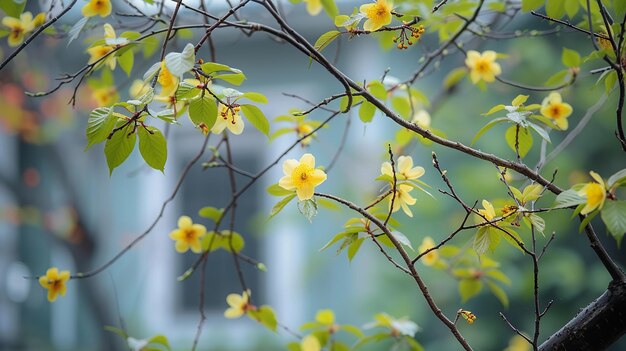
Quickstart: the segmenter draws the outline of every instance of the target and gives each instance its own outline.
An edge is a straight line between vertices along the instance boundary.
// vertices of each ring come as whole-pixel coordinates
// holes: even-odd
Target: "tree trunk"
[[[608,288],[602,295],[587,306],[563,327],[540,346],[539,351],[597,351],[606,349],[626,333],[626,282],[614,282],[610,283]]]

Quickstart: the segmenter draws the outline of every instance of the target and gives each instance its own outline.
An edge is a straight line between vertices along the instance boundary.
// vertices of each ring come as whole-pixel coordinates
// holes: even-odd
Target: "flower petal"
[[[186,252],[189,248],[189,244],[186,241],[182,240],[177,240],[175,244],[175,248],[177,252],[182,253]]]
[[[229,306],[236,308],[240,308],[246,303],[244,300],[243,296],[233,293],[234,294],[229,294],[226,299],[227,302]]]
[[[301,186],[296,188],[296,193],[298,197],[299,200],[307,200],[312,198],[314,194],[314,186],[311,184],[304,184]]]
[[[180,216],[177,223],[179,228],[185,228],[190,227],[193,223],[190,217],[186,216]]]
[[[293,179],[291,175],[286,175],[279,180],[279,186],[287,190],[291,190],[295,188],[295,184],[293,183]]]
[[[300,159],[300,164],[304,164],[310,166],[311,168],[315,168],[315,158],[312,154],[308,153],[305,153]]]
[[[324,182],[327,178],[327,174],[321,170],[320,169],[316,169],[311,173],[310,177],[311,181],[313,184],[313,186],[317,186]]]

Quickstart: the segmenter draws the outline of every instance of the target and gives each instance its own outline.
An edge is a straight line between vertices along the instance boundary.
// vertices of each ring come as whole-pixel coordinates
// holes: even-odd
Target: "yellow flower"
[[[303,351],[320,351],[321,349],[321,345],[319,341],[314,335],[310,334],[303,338],[300,345],[300,349]]]
[[[465,62],[466,66],[470,69],[470,79],[474,84],[478,83],[481,79],[488,83],[494,81],[496,76],[501,73],[501,66],[496,62],[496,52],[491,50],[484,51],[482,54],[474,50],[467,51],[467,56]]]
[[[174,95],[178,87],[179,79],[173,75],[171,73],[168,69],[164,61],[161,61],[160,69],[157,81],[162,87],[161,91],[159,95],[162,96],[169,96]]]
[[[321,0],[303,0],[306,4],[307,11],[311,16],[315,16],[320,13],[323,7],[322,6]]]
[[[136,99],[142,96],[149,91],[150,87],[150,85],[143,81],[139,79],[135,79],[137,80],[134,80],[129,89],[129,94],[131,98]]]
[[[211,130],[213,133],[218,134],[223,132],[227,127],[230,132],[236,135],[238,135],[242,133],[244,129],[244,124],[243,120],[239,114],[240,108],[239,106],[230,107],[225,105],[220,104],[219,109],[220,113],[218,115],[215,123]]]
[[[491,222],[496,216],[495,210],[493,206],[489,201],[483,199],[482,204],[484,209],[479,209],[478,211],[483,217],[487,219],[487,221]]]
[[[382,26],[390,24],[392,20],[392,16],[391,12],[393,8],[393,3],[385,0],[378,0],[374,3],[361,5],[359,10],[367,19],[364,25],[364,30],[369,31],[375,31],[381,28]]]
[[[412,180],[417,179],[422,176],[425,172],[424,168],[419,166],[417,167],[413,167],[413,160],[411,156],[399,156],[397,164],[398,168],[398,172],[396,172],[396,176],[397,180]],[[384,162],[381,167],[381,173],[388,176],[393,177],[393,170],[392,166],[390,162]]]
[[[424,129],[426,129],[430,128],[431,124],[431,117],[427,111],[425,110],[420,110],[416,112],[411,121],[413,123]]]
[[[99,61],[103,57],[107,56],[105,60],[104,59],[104,64],[107,64],[111,70],[115,69],[117,60],[114,54],[110,54],[116,47],[112,45],[104,44],[103,45],[99,45],[86,49],[90,57],[88,64],[92,64]],[[108,39],[116,39],[116,34],[113,28],[110,24],[106,23],[105,22],[104,26],[104,35],[105,41]]]
[[[97,105],[101,107],[106,106],[110,106],[117,102],[119,99],[116,88],[114,87],[103,87],[105,88],[100,88],[93,90],[92,95],[93,99],[96,101]]]
[[[226,299],[228,304],[230,307],[223,313],[226,318],[232,319],[240,317],[253,307],[249,303],[249,291],[245,291],[240,295],[233,293],[228,295]]]
[[[189,248],[196,253],[200,253],[202,249],[201,246],[201,242],[200,238],[206,234],[206,226],[199,224],[194,224],[189,216],[181,216],[178,221],[178,229],[172,231],[169,235],[170,238],[176,241],[175,247],[177,252],[183,253],[189,250]]]
[[[425,255],[421,258],[423,265],[431,266],[438,261],[439,257],[437,250],[432,250]],[[418,251],[420,254],[434,247],[435,247],[435,243],[431,237],[425,237],[422,242],[418,249]]]
[[[111,5],[110,0],[90,0],[82,9],[82,13],[84,17],[92,17],[98,15],[102,17],[106,17],[111,13],[112,9]]]
[[[315,157],[307,152],[301,157],[299,161],[292,159],[286,160],[283,164],[283,169],[284,175],[279,181],[279,186],[287,190],[291,190],[295,189],[299,200],[304,200],[311,199],[314,194],[314,188],[322,183],[326,180],[327,176],[324,171],[315,168]]]
[[[48,293],[47,297],[49,302],[54,302],[59,294],[63,297],[65,295],[67,290],[66,283],[70,278],[70,271],[60,271],[55,267],[53,267],[48,269],[45,276],[39,277],[39,283],[43,288],[48,289]]]
[[[298,138],[299,139],[310,133],[314,130],[314,127],[310,124],[306,122],[301,122],[297,124],[296,129],[297,134]],[[315,135],[315,133],[310,135],[301,141],[302,146],[307,146],[312,142],[313,138]]]
[[[476,316],[470,311],[464,310],[460,310],[459,309],[458,314],[465,319],[468,324],[473,324],[476,319]]]
[[[401,208],[407,216],[412,217],[414,216],[408,206],[416,204],[416,199],[411,196],[409,192],[413,190],[413,187],[409,185],[405,184],[399,184],[396,188],[396,193],[395,198],[393,202],[393,206],[392,213],[396,212]],[[389,207],[391,207],[391,202],[392,196],[389,196]]]
[[[9,28],[8,42],[9,46],[13,47],[17,46],[23,42],[26,35],[33,30],[35,26],[35,22],[33,20],[31,12],[25,12],[21,14],[19,19],[17,18],[7,16],[2,19],[2,24]],[[39,19],[41,14],[36,17]],[[45,13],[44,15],[44,21],[45,19]]]
[[[527,340],[522,337],[518,335],[516,335],[511,338],[508,347],[503,351],[531,351],[532,349],[531,345]]]
[[[590,182],[586,184],[579,190],[578,194],[586,198],[586,203],[580,213],[585,215],[597,209],[601,209],[602,208],[606,198],[606,189],[605,184],[602,178],[595,172],[591,171],[590,174],[596,182]]]
[[[571,105],[563,102],[560,94],[556,92],[552,92],[543,100],[540,111],[541,114],[546,117],[554,120],[554,122],[559,129],[564,130],[568,129],[568,124],[567,117],[570,116],[573,110]]]
[[[40,26],[44,24],[46,20],[46,15],[44,12],[40,12],[32,21],[33,29]]]

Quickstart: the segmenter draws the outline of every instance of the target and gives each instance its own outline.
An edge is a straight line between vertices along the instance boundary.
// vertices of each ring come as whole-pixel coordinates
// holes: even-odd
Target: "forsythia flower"
[[[198,253],[202,252],[201,242],[200,238],[206,234],[206,226],[199,224],[194,224],[189,216],[181,216],[178,221],[178,229],[172,231],[169,235],[170,238],[176,241],[175,247],[177,252],[183,253],[188,251],[190,247],[193,252]]]
[[[488,201],[483,199],[482,204],[484,209],[479,209],[478,212],[486,219],[490,222],[496,217],[496,214],[493,205]]]
[[[606,191],[605,184],[602,178],[595,172],[591,171],[590,174],[596,182],[590,182],[584,185],[582,189],[579,190],[578,194],[582,196],[586,197],[586,203],[580,213],[585,215],[597,209],[601,209],[602,208],[606,198]]]
[[[302,351],[319,351],[321,350],[321,346],[319,341],[314,335],[310,334],[303,338],[301,342],[300,347]]]
[[[105,106],[109,106],[113,104],[119,100],[119,95],[118,97],[117,91],[115,87],[104,87],[93,90],[92,95],[93,99],[96,101],[97,105],[101,107]]]
[[[102,17],[106,17],[111,13],[112,9],[111,5],[110,0],[90,0],[82,9],[82,13],[84,17],[92,17],[98,15]]]
[[[417,167],[413,167],[413,160],[411,156],[400,156],[397,163],[398,165],[398,172],[396,172],[396,178],[399,180],[412,180],[417,179],[422,176],[425,172],[424,168],[419,166]],[[393,177],[393,170],[392,166],[390,162],[384,162],[381,167],[381,173],[388,176]]]
[[[240,108],[239,106],[235,106],[231,107],[225,105],[219,104],[219,113],[215,123],[211,130],[213,133],[218,134],[223,132],[227,127],[230,132],[236,135],[238,135],[242,133],[244,129],[244,124],[243,120],[239,114]]]
[[[392,20],[392,16],[391,12],[393,8],[393,3],[386,0],[378,0],[374,3],[361,5],[359,10],[367,19],[364,25],[364,30],[369,31],[375,31],[381,28],[382,26],[390,24]]]
[[[396,186],[396,191],[395,198],[393,201],[393,206],[392,213],[397,212],[401,207],[404,213],[410,217],[414,217],[412,213],[408,206],[416,204],[416,199],[412,197],[409,193],[413,190],[412,186],[404,184],[400,184]],[[391,207],[392,196],[389,196],[389,207]]]
[[[473,324],[476,319],[476,317],[471,311],[463,310],[459,310],[457,313],[462,317],[465,319],[468,324]]]
[[[115,55],[108,55],[111,52],[115,49],[115,46],[107,44],[99,45],[86,49],[90,57],[88,64],[92,64],[98,61],[103,57],[107,55],[107,57],[104,61],[104,64],[107,64],[111,70],[115,69],[117,60]],[[113,28],[109,23],[105,23],[103,27],[104,27],[104,33],[105,42],[107,39],[112,40],[116,40],[116,34]]]
[[[422,262],[424,265],[431,266],[438,261],[439,257],[437,250],[432,250],[422,257]],[[422,242],[418,249],[418,251],[420,254],[434,247],[435,247],[435,243],[431,237],[425,237]]]
[[[165,61],[161,61],[160,69],[157,81],[162,87],[161,91],[159,95],[162,96],[169,96],[174,95],[178,87],[179,82],[179,78],[171,74],[166,65]]]
[[[566,103],[562,102],[562,98],[560,94],[556,92],[551,92],[548,97],[544,98],[540,111],[542,115],[548,118],[553,119],[558,128],[565,131],[568,127],[567,117],[571,115],[572,111],[573,111],[572,106]]]
[[[416,112],[411,121],[413,123],[424,129],[426,129],[430,128],[431,124],[431,117],[427,111],[425,110],[420,110]]]
[[[466,66],[470,69],[470,78],[473,84],[478,83],[481,79],[488,83],[494,81],[496,76],[501,73],[501,66],[496,62],[496,52],[491,50],[484,51],[482,54],[474,50],[467,51],[467,56],[465,62]]]
[[[67,290],[66,283],[70,278],[70,271],[60,271],[55,267],[53,267],[48,269],[45,276],[39,277],[39,283],[43,288],[48,289],[48,293],[47,297],[50,302],[54,302],[59,294],[63,297],[65,295]]]
[[[149,91],[150,87],[150,85],[139,79],[135,79],[137,80],[134,80],[129,89],[129,94],[131,98],[136,99],[137,99],[142,96]]]
[[[226,299],[228,304],[230,307],[224,312],[224,316],[230,319],[239,318],[251,308],[251,306],[249,303],[249,291],[245,291],[240,295],[233,293],[228,295]]]
[[[299,139],[310,133],[314,130],[313,126],[306,122],[301,122],[296,126],[296,130],[298,139]],[[302,146],[307,146],[312,142],[313,138],[315,135],[315,133],[310,135],[301,141]]]
[[[307,5],[306,7],[307,11],[311,16],[315,16],[320,13],[323,7],[322,6],[321,0],[304,0],[304,1]]]
[[[283,164],[283,169],[284,175],[279,181],[278,185],[287,190],[291,190],[295,189],[299,200],[304,200],[311,199],[314,194],[314,188],[322,183],[326,180],[327,176],[324,171],[315,168],[315,157],[307,152],[301,157],[299,161],[292,159],[286,160]]]
[[[9,16],[2,18],[2,24],[9,28],[8,42],[9,46],[13,47],[22,43],[25,36],[37,27],[42,25],[45,21],[45,13],[40,13],[33,19],[31,12],[25,12],[21,14],[19,19]]]

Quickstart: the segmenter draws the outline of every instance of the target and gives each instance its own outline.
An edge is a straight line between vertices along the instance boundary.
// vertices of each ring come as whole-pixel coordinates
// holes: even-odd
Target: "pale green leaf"
[[[486,132],[493,127],[499,123],[504,122],[509,120],[505,117],[500,117],[502,118],[497,118],[489,122],[479,130],[472,140],[470,144],[471,145],[472,145]]]
[[[505,308],[508,308],[509,304],[509,300],[507,295],[505,291],[498,285],[488,280],[487,279],[486,283],[491,292],[495,295]]]
[[[139,147],[140,153],[145,161],[150,167],[163,172],[167,157],[167,142],[161,131],[156,128],[147,126],[145,128],[143,126],[138,127]]]
[[[217,116],[217,107],[215,101],[207,96],[197,99],[191,101],[189,105],[189,116],[192,122],[197,125],[204,123],[207,127],[207,128],[211,129],[215,123]]]
[[[314,218],[317,214],[317,205],[314,199],[306,199],[308,200],[303,200],[298,202],[298,208],[301,214],[305,216],[306,219],[310,222],[312,222],[313,216]]]
[[[553,205],[552,208],[556,209],[561,208],[565,208],[579,205],[585,203],[586,199],[579,195],[577,191],[572,189],[564,191],[557,196]]]
[[[376,111],[376,107],[368,101],[364,101],[361,105],[359,109],[359,116],[362,122],[367,123],[371,122],[373,118]]]
[[[241,105],[241,110],[246,118],[253,126],[264,134],[269,137],[270,126],[269,122],[261,110],[257,107],[253,105],[247,104],[243,104],[245,105]]]
[[[477,279],[462,279],[459,284],[459,292],[463,303],[476,295],[481,292],[482,286],[482,282]]]
[[[223,214],[223,208],[218,209],[218,208],[213,207],[209,206],[208,206],[201,208],[198,212],[199,216],[210,219],[215,222],[217,223],[219,221]]]
[[[195,62],[195,58],[194,45],[189,42],[185,47],[182,52],[178,53],[176,52],[167,54],[165,57],[165,63],[168,69],[174,76],[181,77],[183,76],[183,74],[189,71],[193,68]]]
[[[608,188],[613,188],[617,186],[620,186],[626,183],[626,169],[623,169],[610,176],[607,182]]]
[[[513,151],[518,153],[520,158],[522,158],[529,152],[531,148],[533,143],[533,139],[530,133],[527,128],[523,128],[516,125],[512,125],[506,130],[505,137],[507,144]],[[519,132],[516,131],[519,127]]]
[[[268,220],[272,218],[276,215],[292,200],[296,197],[296,193],[292,193],[292,194],[285,197],[279,201],[279,202],[274,205],[270,213]]]
[[[611,235],[615,238],[619,246],[623,237],[626,232],[626,200],[618,201],[606,200],[601,211],[601,217]]]
[[[568,67],[576,67],[580,66],[581,62],[581,58],[579,53],[574,50],[573,50],[563,47],[562,53],[562,57],[561,59],[563,64]]]
[[[127,123],[126,120],[118,123],[116,127],[120,127],[125,124],[129,124],[127,126],[117,131],[106,141],[104,151],[110,173],[112,175],[113,170],[125,161],[131,153],[133,151],[137,138],[133,131],[133,123]]]
[[[101,107],[95,109],[90,113],[86,130],[86,135],[88,144],[85,148],[85,151],[95,144],[106,140],[116,123],[117,117],[113,116],[111,108],[105,107]]]

